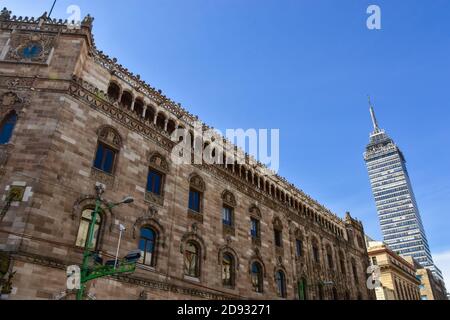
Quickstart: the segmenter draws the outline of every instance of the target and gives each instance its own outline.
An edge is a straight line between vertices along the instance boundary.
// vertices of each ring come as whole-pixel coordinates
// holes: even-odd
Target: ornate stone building
[[[177,127],[191,129],[197,118],[96,48],[92,36],[92,17],[86,17],[78,29],[69,28],[66,22],[47,19],[45,15],[39,19],[16,17],[5,9],[0,13],[0,236],[2,292],[5,299],[70,299],[74,293],[66,290],[66,268],[71,265],[80,265],[95,196],[94,187],[98,182],[106,186],[105,198],[119,202],[126,194],[135,197],[134,204],[109,209],[104,205],[96,229],[96,250],[104,257],[114,257],[119,235],[119,223],[126,226],[120,252],[121,256],[137,248],[141,249],[142,257],[135,273],[96,280],[88,287],[89,296],[98,299],[368,299],[373,297],[366,287],[368,261],[362,224],[349,215],[341,219],[281,177],[268,175],[261,164],[247,164],[181,165],[171,161],[170,153],[175,144],[169,136]]]

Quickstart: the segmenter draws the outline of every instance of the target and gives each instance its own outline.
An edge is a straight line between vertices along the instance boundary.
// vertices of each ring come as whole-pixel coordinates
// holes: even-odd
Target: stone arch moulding
[[[228,205],[232,207],[236,207],[237,205],[237,203],[234,194],[228,190],[223,191],[223,192],[221,197],[223,201],[226,205]]]
[[[206,246],[204,241],[201,236],[198,235],[194,232],[188,232],[182,237],[180,247],[180,251],[183,255],[184,254],[185,244],[189,241],[194,241],[200,245],[201,251],[202,256],[203,260],[206,260]]]
[[[259,207],[256,204],[252,205],[249,209],[249,213],[254,216],[260,218],[262,218],[261,209],[260,211]]]
[[[283,225],[281,219],[279,217],[275,216],[272,221],[273,226],[278,229],[281,230],[283,230]]]
[[[195,188],[199,190],[198,191],[204,192],[206,188],[205,185],[204,181],[199,174],[195,173],[192,173],[189,178],[189,180],[190,186]]]
[[[104,142],[118,149],[119,150],[122,148],[123,144],[123,139],[119,132],[113,127],[109,125],[103,125],[97,130],[97,134],[100,141]]]
[[[231,253],[233,256],[235,260],[235,271],[238,272],[240,263],[239,261],[239,257],[237,253],[233,248],[228,245],[227,245],[220,247],[218,254],[218,263],[220,266],[222,262],[222,258],[223,254],[227,253]]]
[[[274,279],[276,279],[276,274],[278,271],[282,271],[284,273],[286,284],[289,284],[289,279],[287,271],[283,264],[278,261],[277,262],[276,266],[274,266],[273,273]]]
[[[138,231],[143,227],[147,226],[156,229],[154,230],[158,233],[158,237],[160,240],[161,247],[163,248],[165,247],[166,239],[165,228],[161,224],[156,216],[157,210],[151,207],[147,213],[140,217],[136,219],[135,223],[133,225],[132,229],[133,235],[132,233],[133,239],[137,239],[138,235]]]
[[[266,267],[264,263],[261,255],[258,248],[254,250],[256,251],[255,252],[249,260],[248,269],[249,274],[253,273],[252,272],[252,266],[253,262],[258,262],[262,266],[263,276],[265,279],[267,276]]]
[[[92,195],[86,195],[82,196],[76,200],[72,210],[72,220],[81,219],[81,215],[84,207],[95,207],[96,200],[96,196]],[[106,227],[109,221],[109,231],[111,232],[113,228],[113,223],[116,217],[106,201],[102,201],[101,210],[105,213],[103,218],[103,222]]]
[[[8,91],[1,94],[0,95],[0,119],[2,119],[7,115],[12,112],[15,112],[20,117],[23,113],[23,108],[27,105],[27,101],[24,97],[19,97],[16,93],[11,91]]]
[[[166,158],[158,152],[154,151],[155,152],[151,152],[149,156],[148,155],[149,166],[160,171],[165,174],[169,173],[169,163]]]

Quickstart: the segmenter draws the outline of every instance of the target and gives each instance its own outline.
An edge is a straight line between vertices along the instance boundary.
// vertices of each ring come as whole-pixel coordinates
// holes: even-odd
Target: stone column
[[[167,131],[169,119],[165,119],[164,126],[164,131]]]
[[[147,109],[147,106],[144,106],[143,109],[142,118],[146,119],[145,118]]]

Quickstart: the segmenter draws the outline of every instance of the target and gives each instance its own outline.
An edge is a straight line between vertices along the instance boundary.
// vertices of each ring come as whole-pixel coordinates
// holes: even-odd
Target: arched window
[[[340,255],[340,265],[342,274],[345,275],[346,273],[345,260],[343,252],[341,250]]]
[[[299,300],[308,300],[307,291],[307,280],[304,278],[303,278],[299,281],[298,286],[298,290]]]
[[[200,213],[202,212],[203,202],[203,194],[205,187],[205,185],[203,181],[199,176],[195,175],[190,179],[189,201],[189,210],[190,210],[196,213]]]
[[[233,194],[227,190],[225,190],[222,194],[223,205],[222,206],[222,219],[223,225],[225,229],[230,229],[234,228],[235,224],[234,219],[234,209],[237,203]]]
[[[127,91],[124,91],[122,94],[121,101],[120,103],[122,107],[123,107],[126,109],[131,109],[131,108],[133,101],[133,97],[131,93]]]
[[[136,99],[134,105],[134,112],[139,116],[137,117],[142,118],[144,109],[144,101],[143,103],[142,99]]]
[[[154,123],[155,115],[155,111],[153,106],[149,105],[148,104],[145,116],[145,120],[149,121],[150,123]]]
[[[188,276],[198,278],[200,275],[200,250],[198,244],[192,241],[188,241],[186,245],[184,255],[184,272],[186,276]]]
[[[234,285],[234,275],[235,265],[234,258],[231,254],[227,253],[224,253],[222,259],[222,284],[225,286],[229,287],[233,287]]]
[[[113,101],[117,101],[118,100],[120,96],[120,91],[121,91],[120,87],[116,84],[117,83],[111,82],[108,88],[108,95]]]
[[[165,158],[158,153],[154,153],[150,156],[149,163],[149,169],[147,179],[146,194],[145,198],[149,201],[154,202],[160,205],[163,205],[164,193],[164,188],[165,184],[166,176],[169,170],[169,165]]]
[[[174,120],[170,119],[168,122],[167,129],[168,133],[171,134],[175,131],[176,127],[176,122],[175,124]]]
[[[282,298],[286,298],[286,280],[285,275],[283,271],[280,270],[276,272],[275,281],[276,279],[277,288],[277,292],[278,296]]]
[[[95,158],[94,163],[94,168],[109,174],[113,174],[115,166],[118,153],[121,147],[121,139],[119,134],[113,129],[109,127],[105,127],[100,130],[99,135],[98,144]]]
[[[0,145],[3,145],[9,143],[11,139],[17,120],[17,114],[14,112],[12,112],[6,116],[2,123],[0,127]]]
[[[166,129],[165,128],[166,117],[165,116],[163,113],[158,113],[156,123],[157,127],[161,129],[162,130]]]
[[[330,245],[327,245],[326,249],[327,253],[328,267],[331,270],[335,269],[334,268],[334,264],[333,259],[332,250]]]
[[[355,282],[357,285],[359,282],[357,270],[356,264],[354,259],[352,258],[351,262],[352,266],[352,270]]]
[[[277,218],[275,218],[273,222],[274,234],[274,242],[276,247],[278,248],[282,248],[283,246],[283,226],[281,221]]]
[[[313,254],[314,262],[316,263],[320,263],[320,257],[319,244],[316,238],[313,238],[312,243]]]
[[[257,262],[253,262],[251,266],[251,274],[253,290],[254,292],[261,293],[263,292],[263,270],[261,264]]]
[[[148,227],[145,227],[141,229],[140,237],[139,246],[141,253],[140,263],[149,266],[155,266],[156,258],[156,250],[157,233],[153,229]]]
[[[76,246],[84,248],[87,244],[88,239],[89,227],[91,223],[94,210],[91,208],[87,208],[82,211],[81,219],[78,231],[76,242]],[[97,214],[96,217],[93,236],[91,244],[91,249],[97,250],[99,231],[100,233],[102,219],[101,214]]]

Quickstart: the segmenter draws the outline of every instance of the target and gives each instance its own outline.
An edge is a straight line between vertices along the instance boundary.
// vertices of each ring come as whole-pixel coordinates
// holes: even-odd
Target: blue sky
[[[449,22],[450,4],[448,0],[418,1],[408,0],[386,1],[342,0],[163,0],[93,1],[59,0],[53,16],[59,18],[67,18],[66,8],[73,3],[79,6],[83,16],[89,13],[95,17],[94,32],[97,46],[131,70],[139,74],[149,83],[216,128],[279,128],[281,140],[280,152],[281,174],[341,216],[348,210],[364,222],[367,233],[375,238],[381,238],[375,207],[362,154],[372,128],[367,105],[367,93],[372,96],[379,122],[403,150],[433,253],[443,256],[450,251],[450,203],[450,148],[450,98],[448,94],[450,82],[450,27]],[[52,0],[0,0],[0,6],[7,6],[15,15],[38,16],[50,8]],[[380,5],[382,13],[382,30],[372,32],[366,28],[366,9],[371,4]],[[450,258],[447,262],[450,271]]]

